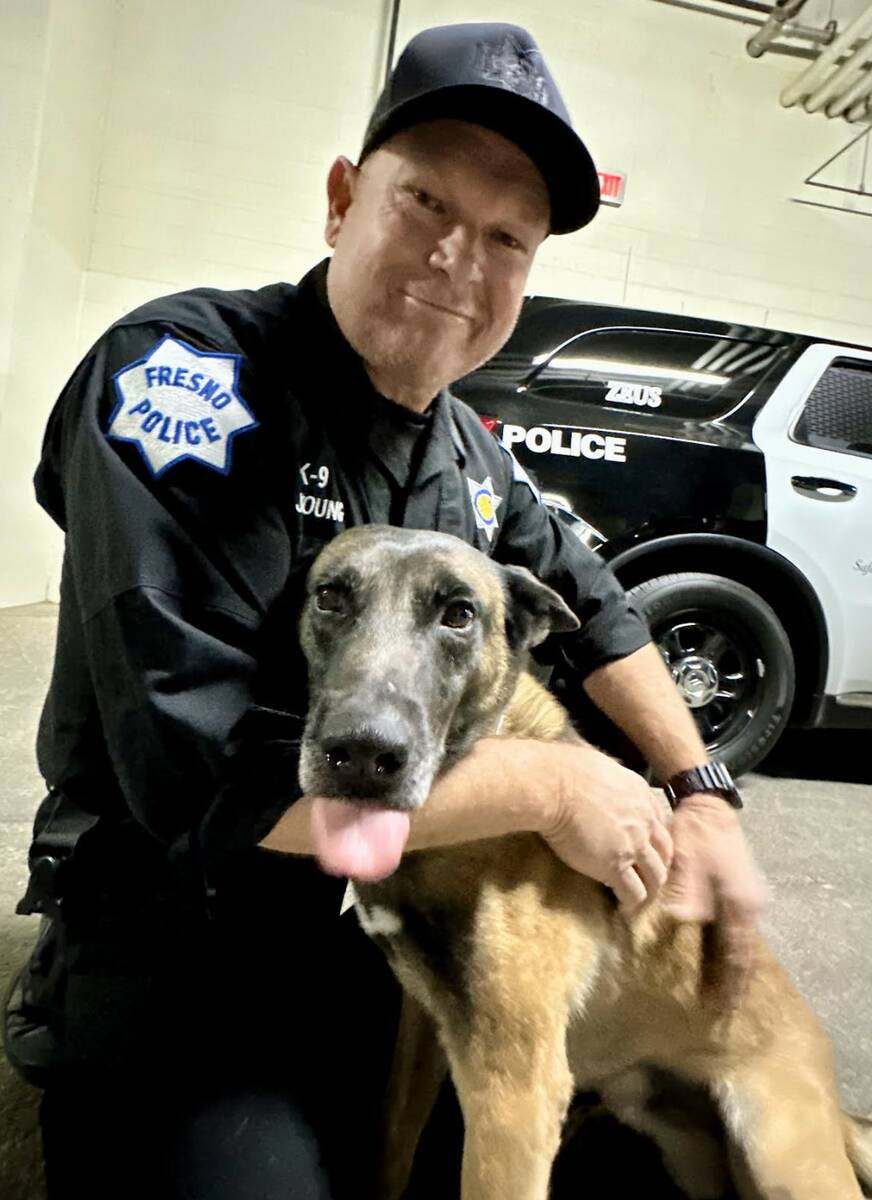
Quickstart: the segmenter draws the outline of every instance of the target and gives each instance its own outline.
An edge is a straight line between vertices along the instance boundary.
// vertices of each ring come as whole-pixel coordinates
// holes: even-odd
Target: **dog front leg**
[[[716,1084],[714,1091],[742,1161],[736,1179],[741,1197],[755,1200],[862,1200],[862,1194],[847,1154],[835,1087],[828,1081],[826,1069],[807,1073],[805,1063],[771,1054],[755,1060],[734,1071],[730,1079]]]
[[[408,992],[404,989],[395,1051],[385,1104],[384,1143],[379,1200],[400,1200],[409,1182],[417,1146],[448,1070],[447,1060],[438,1040],[434,1024],[430,1016]]]
[[[559,1012],[547,1025],[536,1021],[544,1010],[540,1009],[534,1014],[489,1015],[490,1019],[475,1022],[465,1035],[446,1036],[446,1043],[465,1124],[461,1198],[469,1200],[547,1200],[552,1164],[559,1148],[562,1124],[574,1089],[566,1054],[566,1023]],[[523,1016],[533,1016],[532,1026]]]

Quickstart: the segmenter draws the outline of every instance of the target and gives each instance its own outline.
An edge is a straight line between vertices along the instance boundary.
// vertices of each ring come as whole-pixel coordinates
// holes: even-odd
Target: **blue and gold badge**
[[[496,495],[493,488],[492,478],[488,476],[483,482],[477,482],[467,477],[467,482],[476,523],[476,527],[484,531],[490,543],[498,526],[496,515],[497,510],[503,499]]]

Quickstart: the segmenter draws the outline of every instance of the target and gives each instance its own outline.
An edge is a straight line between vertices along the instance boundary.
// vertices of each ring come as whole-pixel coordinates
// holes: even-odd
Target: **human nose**
[[[445,272],[454,282],[467,284],[477,282],[482,278],[482,269],[475,238],[459,224],[455,224],[441,236],[430,254],[430,267]]]

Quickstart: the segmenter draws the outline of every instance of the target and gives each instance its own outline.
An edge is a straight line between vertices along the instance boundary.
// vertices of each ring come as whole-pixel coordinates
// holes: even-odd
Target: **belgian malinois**
[[[645,1081],[663,1072],[705,1088],[721,1114],[742,1200],[857,1200],[872,1176],[872,1128],[841,1113],[828,1041],[815,1017],[761,941],[751,984],[735,1008],[726,1013],[703,997],[704,931],[698,924],[676,922],[655,902],[632,917],[620,912],[607,888],[570,870],[537,835],[525,834],[405,855],[389,879],[356,887],[360,922],[383,948],[407,995],[389,1099],[385,1200],[398,1200],[444,1068],[427,1031],[435,1023],[465,1117],[462,1200],[544,1200],[573,1089],[597,1089],[620,1115],[656,1137],[675,1181],[698,1200],[721,1194],[726,1164],[710,1146],[688,1154],[688,1138],[644,1109]],[[356,836],[397,842],[397,826],[426,801],[434,777],[484,736],[577,740],[563,708],[524,670],[527,650],[553,632],[574,630],[579,622],[560,597],[521,567],[499,565],[450,535],[367,526],[342,533],[323,550],[310,571],[300,636],[310,670],[310,708],[302,746],[300,780],[307,794],[332,798]]]

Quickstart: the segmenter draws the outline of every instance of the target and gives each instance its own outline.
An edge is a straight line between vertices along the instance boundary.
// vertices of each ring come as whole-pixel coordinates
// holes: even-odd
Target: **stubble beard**
[[[410,331],[401,321],[392,327],[386,320],[360,330],[355,348],[370,371],[381,377],[386,377],[402,385],[433,397],[440,391],[468,372],[462,352],[446,340],[431,338],[421,331]]]

